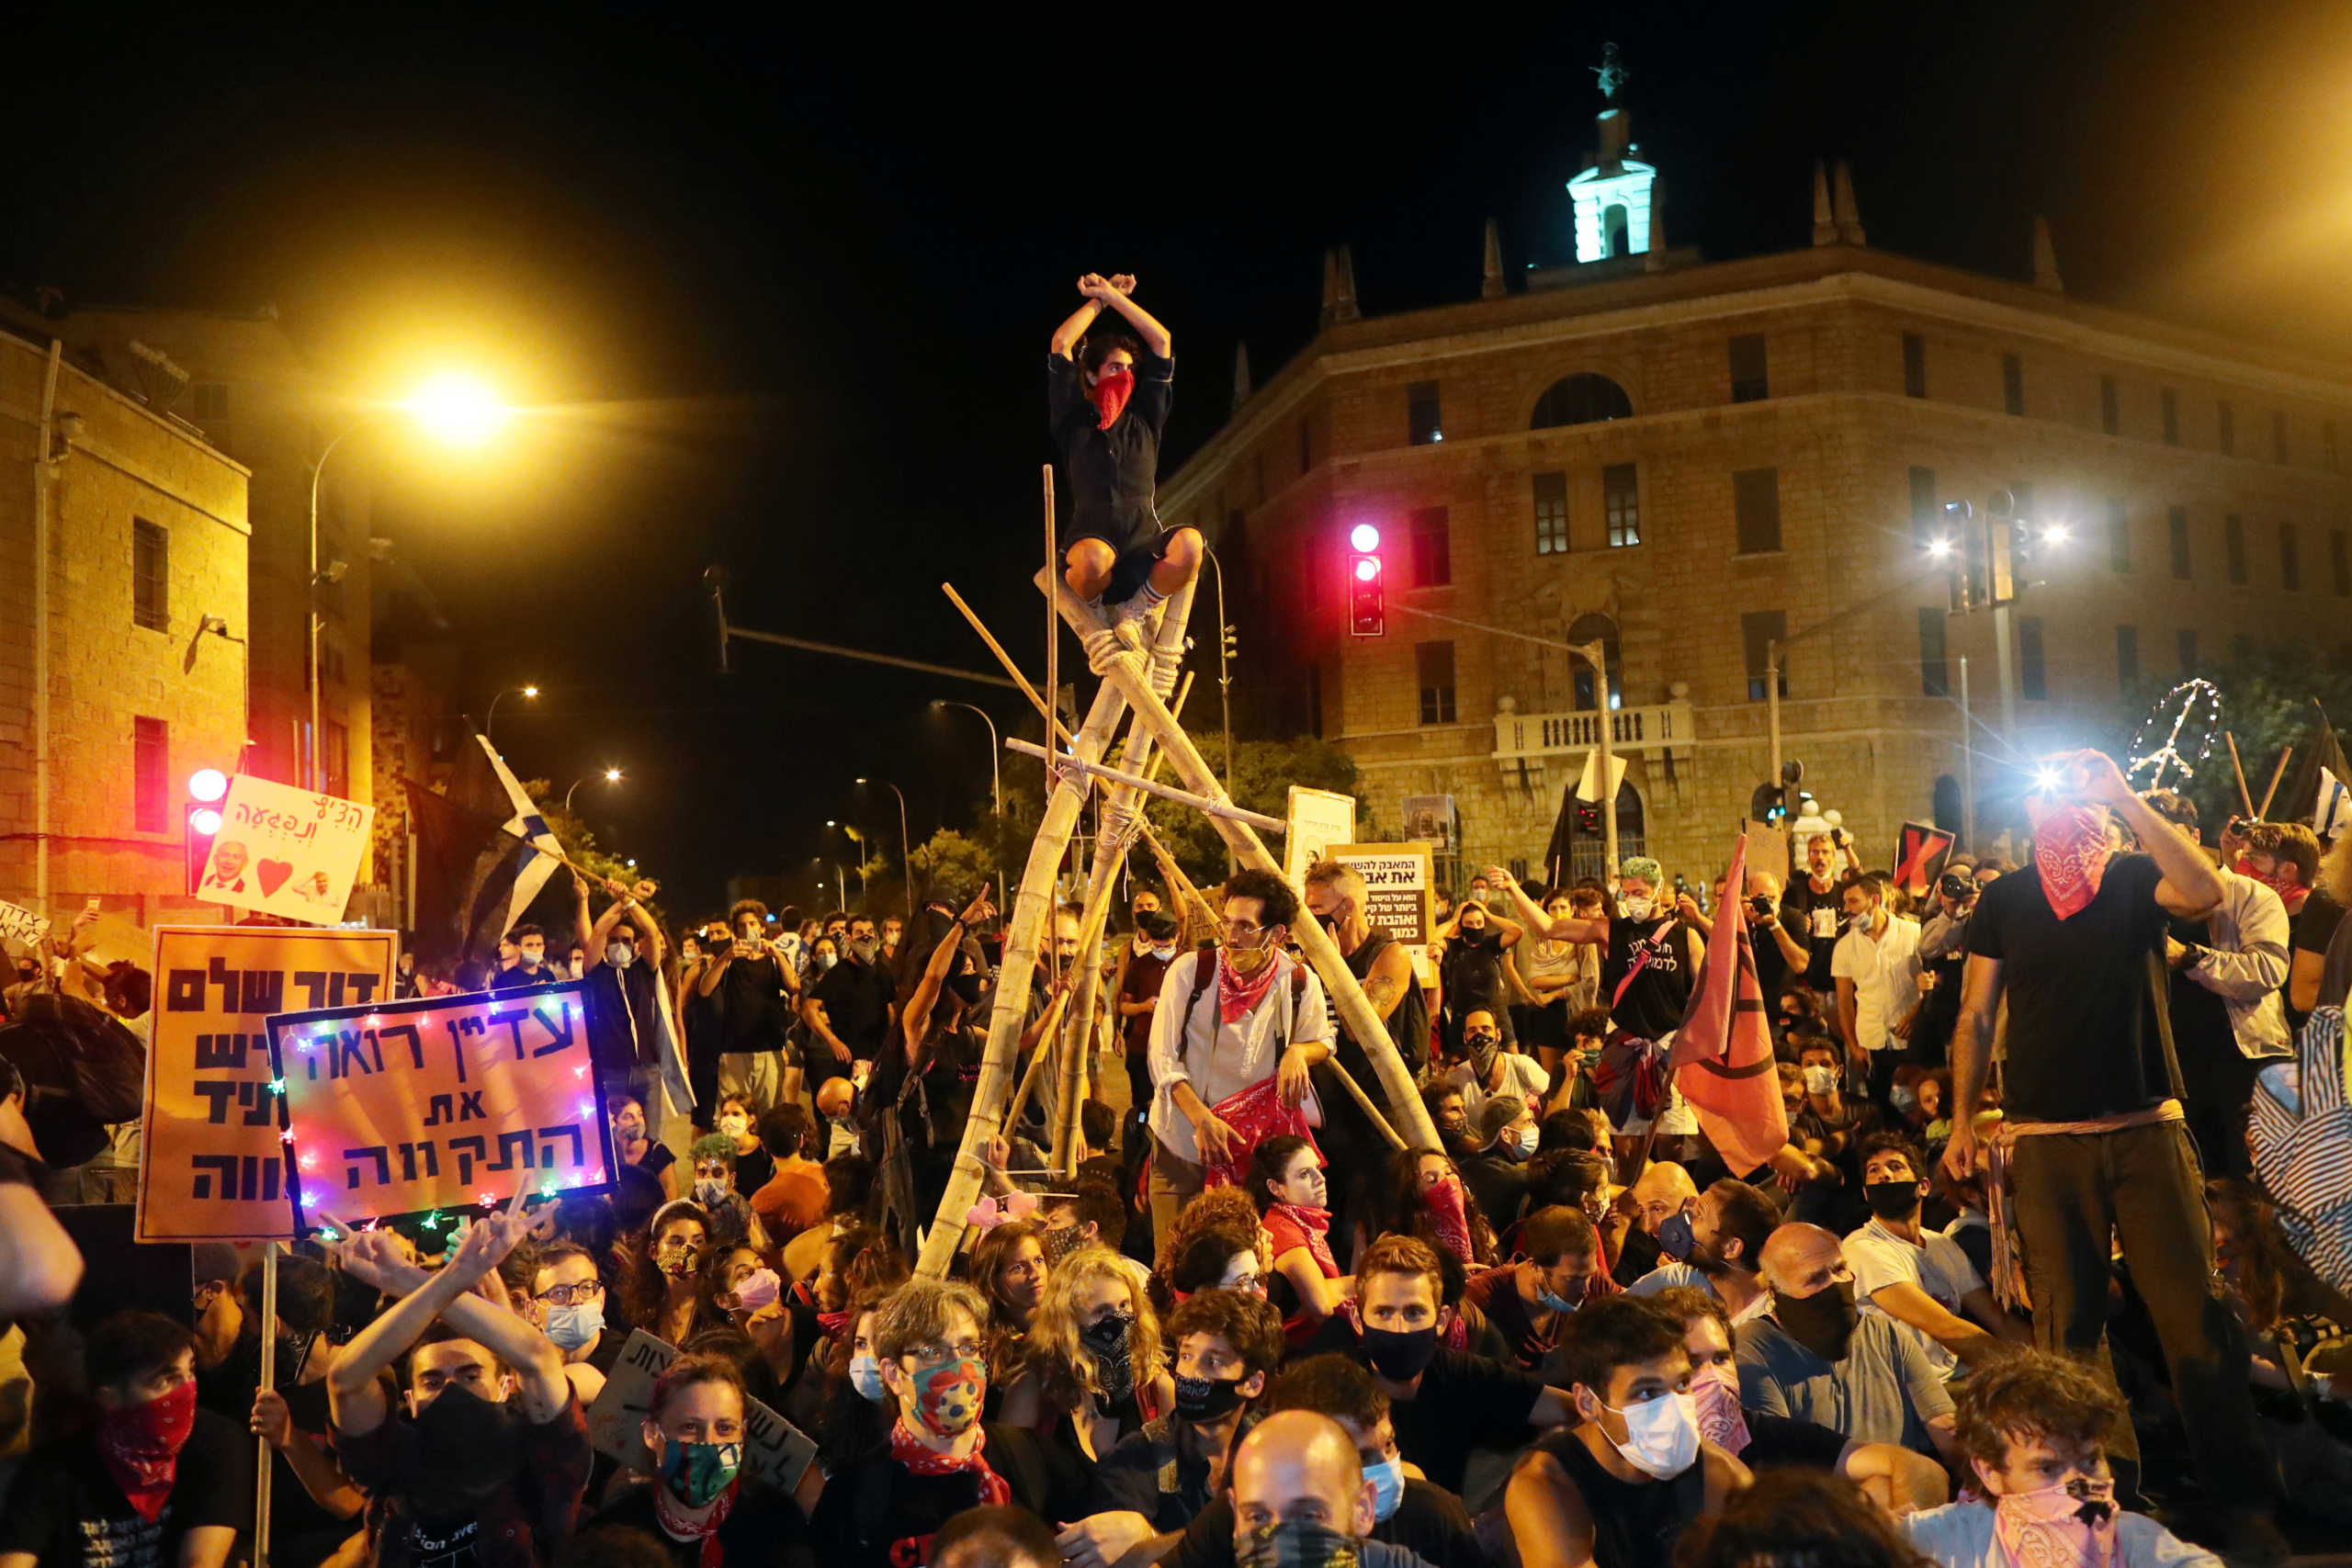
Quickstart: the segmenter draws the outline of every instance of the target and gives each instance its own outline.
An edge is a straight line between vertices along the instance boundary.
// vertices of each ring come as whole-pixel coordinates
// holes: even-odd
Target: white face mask
[[[608,943],[605,954],[605,962],[611,966],[616,968],[626,968],[634,961],[635,948],[628,942],[616,941]]]
[[[1660,1481],[1683,1473],[1697,1458],[1700,1443],[1695,1396],[1687,1392],[1662,1396],[1621,1411],[1604,1404],[1602,1408],[1623,1416],[1629,1435],[1625,1443],[1611,1442],[1630,1464]]]
[[[1654,913],[1654,900],[1647,895],[1629,895],[1619,897],[1619,912],[1630,921],[1642,922],[1648,920]]]
[[[1826,1096],[1834,1091],[1837,1086],[1836,1072],[1828,1066],[1814,1066],[1802,1069],[1808,1095]]]
[[[749,1129],[747,1118],[738,1114],[728,1114],[718,1118],[718,1130],[729,1137],[741,1137]]]

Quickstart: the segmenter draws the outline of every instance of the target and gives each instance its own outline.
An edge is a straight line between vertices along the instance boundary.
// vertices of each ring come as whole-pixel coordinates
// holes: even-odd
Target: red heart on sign
[[[291,875],[294,869],[289,862],[265,859],[257,863],[255,871],[265,897],[274,896]]]

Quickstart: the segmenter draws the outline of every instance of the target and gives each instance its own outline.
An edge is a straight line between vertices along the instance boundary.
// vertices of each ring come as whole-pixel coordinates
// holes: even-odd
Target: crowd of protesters
[[[2290,825],[2230,822],[2205,851],[2185,800],[2132,795],[2105,758],[2082,753],[2018,861],[1955,854],[1923,897],[1863,866],[1842,834],[1810,839],[1788,886],[1771,866],[1702,891],[1638,856],[1606,881],[1536,890],[1488,867],[1444,919],[1426,972],[1369,921],[1362,880],[1334,862],[1286,882],[1244,870],[1204,896],[1137,885],[1105,953],[1080,953],[1074,910],[1049,917],[1015,1064],[1080,1041],[1133,1102],[1082,1105],[1072,1175],[1043,1175],[1055,1131],[1028,1112],[983,1145],[986,1191],[946,1279],[914,1276],[970,1115],[1001,962],[989,897],[934,898],[910,920],[737,907],[668,939],[628,888],[551,957],[545,931],[518,928],[485,989],[586,979],[620,1173],[609,1190],[449,1224],[322,1231],[279,1263],[274,1321],[263,1321],[258,1263],[221,1244],[197,1247],[186,1311],[56,1314],[79,1274],[13,1066],[0,1068],[0,1568],[219,1568],[252,1555],[257,1444],[268,1458],[271,1556],[288,1568],[524,1568],[527,1564],[1384,1564],[1387,1568],[1661,1568],[1834,1551],[1838,1562],[1961,1565],[2188,1562],[2277,1561],[2279,1521],[2352,1526],[2352,1360],[2339,1341],[2352,1307],[2288,1242],[2245,1146],[2256,1070],[2343,1004],[2341,898],[2352,858]],[[1754,1171],[1731,1170],[1661,1067],[1703,964],[1736,910],[1759,975],[1789,1135]],[[1323,924],[1413,1076],[1438,1143],[1416,1147],[1377,1113],[1380,1075],[1291,939],[1304,919]],[[30,957],[6,1002],[28,1028],[62,990],[135,1021],[130,977],[76,965],[72,927]],[[615,1453],[586,1421],[633,1328],[676,1350]],[[695,1105],[673,1117],[641,1040],[657,992],[681,1023]],[[758,1405],[806,1433],[816,1453],[787,1491],[752,1459]],[[1074,969],[1101,964],[1100,1019],[1065,1021]]]

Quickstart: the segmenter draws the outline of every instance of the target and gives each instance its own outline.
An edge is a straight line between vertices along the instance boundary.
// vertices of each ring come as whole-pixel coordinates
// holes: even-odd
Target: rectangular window
[[[2137,634],[2136,626],[2120,624],[2116,628],[2116,650],[2120,694],[2127,698],[2137,694],[2139,680]]]
[[[1768,671],[1771,663],[1770,643],[1786,640],[1786,612],[1775,611],[1743,613],[1741,622],[1745,649],[1748,701],[1764,701],[1767,697]],[[1789,693],[1785,660],[1779,672],[1779,694],[1785,698]]]
[[[1603,469],[1604,508],[1609,545],[1613,547],[1638,546],[1641,541],[1636,464],[1606,465]]]
[[[230,414],[229,389],[226,384],[216,382],[194,382],[191,386],[191,418],[198,423],[226,420]]]
[[[2017,623],[2019,691],[2021,695],[2030,700],[2045,700],[2047,695],[2041,619],[2037,616],[2018,616]]]
[[[323,794],[347,798],[349,766],[347,730],[343,724],[331,720],[322,720],[321,728],[322,739],[321,761],[324,782]]]
[[[1781,548],[1780,502],[1777,468],[1764,468],[1736,471],[1733,476],[1736,534],[1736,553],[1743,555],[1775,552]]]
[[[1449,640],[1416,644],[1415,648],[1419,701],[1419,724],[1430,725],[1454,722],[1456,716],[1454,644]]]
[[[2128,502],[2123,497],[2108,497],[2107,502],[2107,523],[2108,547],[2110,570],[2120,574],[2131,570],[2131,536]]]
[[[2006,414],[2020,417],[2024,412],[2024,388],[2021,355],[2015,354],[2005,354],[2002,357],[2002,370],[2004,408]]]
[[[1433,444],[1443,441],[1439,384],[1435,381],[1419,381],[1408,386],[1408,439],[1411,445]]]
[[[2281,589],[2286,592],[2300,592],[2300,570],[2299,545],[2296,525],[2282,521],[2278,525],[2278,544]]]
[[[2217,403],[2217,443],[2220,452],[2224,455],[2235,455],[2234,411],[2233,404],[2225,400]]]
[[[2333,592],[2339,597],[2352,596],[2352,538],[2348,538],[2346,530],[2339,528],[2332,531],[2330,537],[2330,562]]]
[[[1902,338],[1905,396],[1923,400],[1927,395],[1926,346],[1924,337],[1917,333],[1905,333]]]
[[[2166,388],[2161,389],[2162,441],[2168,446],[2180,445],[2178,394],[2176,389]]]
[[[2191,562],[2188,524],[2186,507],[2175,505],[2167,508],[2167,515],[2170,570],[2173,579],[2186,581],[2191,577]]]
[[[2230,584],[2239,586],[2246,585],[2248,579],[2247,561],[2244,526],[2240,515],[2229,514],[2224,517],[2224,536],[2227,579]]]
[[[1450,585],[1450,525],[1446,507],[1417,509],[1411,515],[1413,587],[1420,588]]]
[[[169,778],[168,731],[165,720],[138,716],[134,719],[134,829],[139,832],[160,833],[167,830],[169,817]]]
[[[2113,377],[2102,376],[2099,380],[2101,429],[2104,434],[2113,435],[2120,434],[2120,395],[2118,384]]]
[[[1913,465],[1908,469],[1911,519],[1915,546],[1923,548],[1939,535],[1940,513],[1937,500],[1936,472],[1933,468]]]
[[[1536,551],[1538,555],[1561,554],[1568,550],[1568,518],[1566,477],[1563,471],[1534,473],[1532,480]]]
[[[2185,628],[2177,631],[2176,638],[2177,656],[2180,673],[2184,678],[2193,675],[2197,667],[2198,647],[2196,631]]]
[[[1729,341],[1729,363],[1732,400],[1736,402],[1764,400],[1770,395],[1766,338],[1760,333],[1734,335]]]
[[[2290,460],[2290,446],[2287,414],[2282,411],[2274,411],[2272,425],[2274,462],[2285,466]]]
[[[132,574],[134,626],[166,632],[169,627],[169,534],[164,527],[141,519],[132,519]]]
[[[1940,607],[1922,607],[1917,611],[1922,692],[1925,695],[1936,697],[1949,696],[1951,690],[1947,647],[1947,611]]]

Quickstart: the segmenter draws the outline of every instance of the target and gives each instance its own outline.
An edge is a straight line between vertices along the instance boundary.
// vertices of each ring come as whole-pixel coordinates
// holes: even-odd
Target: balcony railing
[[[1496,740],[1493,755],[1498,763],[1512,764],[1522,759],[1532,761],[1554,754],[1581,754],[1600,746],[1602,715],[1598,709],[1551,713],[1498,712],[1495,716]],[[1617,751],[1657,754],[1675,747],[1688,745],[1695,737],[1692,709],[1686,700],[1654,705],[1621,708],[1608,715],[1611,746]]]

